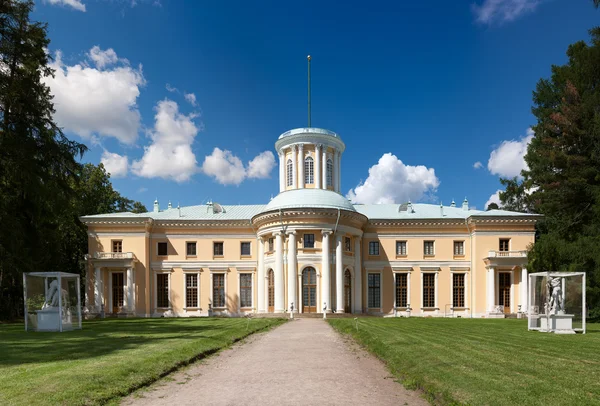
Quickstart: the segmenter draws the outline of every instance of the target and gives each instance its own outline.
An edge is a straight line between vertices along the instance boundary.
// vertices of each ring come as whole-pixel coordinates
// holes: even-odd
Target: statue
[[[558,277],[550,277],[548,280],[547,285],[549,293],[549,299],[548,307],[549,305],[549,310],[555,314],[564,312],[564,306],[562,288],[562,278]]]
[[[59,289],[58,282],[57,280],[53,280],[50,284],[46,296],[46,300],[42,307],[42,310],[58,307],[59,305],[59,294],[62,294],[62,303],[63,307],[68,305],[66,299],[67,293],[65,289]]]

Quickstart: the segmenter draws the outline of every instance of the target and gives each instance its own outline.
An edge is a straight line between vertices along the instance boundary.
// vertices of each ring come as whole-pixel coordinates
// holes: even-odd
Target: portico
[[[498,251],[492,250],[484,260],[486,267],[486,303],[487,315],[491,317],[507,313],[528,313],[528,302],[527,298],[528,292],[527,251]],[[516,284],[518,287],[518,298],[515,289]]]
[[[94,270],[93,288],[94,292],[94,308],[90,309],[88,305],[88,310],[98,314],[103,308],[105,313],[122,313],[131,314],[135,313],[135,286],[134,282],[135,264],[137,261],[133,252],[122,252],[118,253],[108,252],[97,253],[90,259]]]

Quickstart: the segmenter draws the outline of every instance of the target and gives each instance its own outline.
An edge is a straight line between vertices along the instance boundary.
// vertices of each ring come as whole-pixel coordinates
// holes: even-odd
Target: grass
[[[192,318],[188,319],[110,319],[83,322],[83,330],[60,333],[25,333],[22,324],[0,325],[0,405],[23,404],[92,404],[105,403],[130,393],[136,389],[147,385],[177,368],[217,351],[255,332],[266,329],[284,322],[280,319],[259,319]]]
[[[370,351],[386,362],[394,375],[408,388],[424,390],[429,400],[436,404],[505,405],[600,405],[600,324],[588,324],[587,335],[559,335],[527,331],[526,320],[445,319],[417,318],[360,318],[358,322],[358,332],[353,319],[329,319],[329,323],[339,331],[350,335]]]

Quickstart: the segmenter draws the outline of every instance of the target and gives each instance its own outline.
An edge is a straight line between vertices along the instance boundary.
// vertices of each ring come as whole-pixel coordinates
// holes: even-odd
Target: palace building
[[[161,209],[157,200],[151,213],[116,213],[85,216],[80,220],[88,226],[89,252],[87,257],[86,300],[88,312],[151,317],[172,315],[185,317],[219,315],[239,316],[258,313],[349,313],[397,316],[501,317],[527,311],[527,249],[534,241],[535,215],[498,210],[483,211],[471,210],[466,199],[459,205],[442,206],[407,202],[403,204],[353,204],[340,193],[342,156],[346,146],[337,133],[310,127],[287,131],[274,143],[279,159],[279,194],[264,205],[230,205],[213,202],[202,205]]]

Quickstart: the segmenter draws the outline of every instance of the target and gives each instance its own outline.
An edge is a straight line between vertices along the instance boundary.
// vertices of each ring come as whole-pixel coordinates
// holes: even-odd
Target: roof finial
[[[311,56],[309,55],[307,56],[308,64],[308,128],[312,127],[311,126],[311,76],[310,78],[311,70]]]

